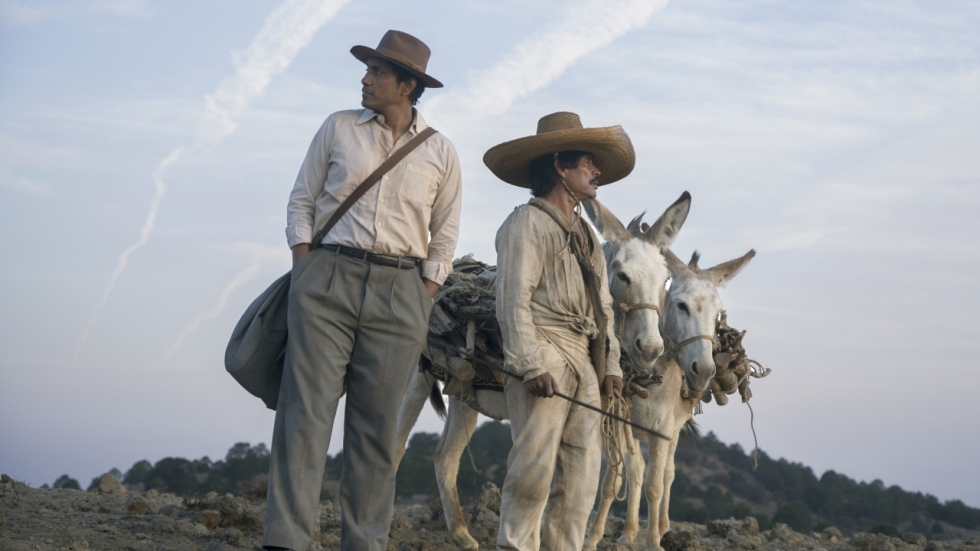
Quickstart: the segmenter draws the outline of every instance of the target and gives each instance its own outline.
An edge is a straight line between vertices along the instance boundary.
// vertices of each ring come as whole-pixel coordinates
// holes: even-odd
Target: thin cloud
[[[221,293],[213,308],[209,311],[198,315],[180,332],[173,343],[165,352],[161,361],[163,363],[178,350],[186,338],[194,332],[208,319],[216,319],[224,309],[227,304],[229,298],[233,291],[253,278],[258,272],[261,267],[261,263],[255,263],[234,277]]]
[[[0,167],[0,187],[12,189],[41,197],[50,197],[54,195],[51,189],[46,185],[28,178],[22,177],[15,174],[7,167]]]
[[[653,14],[663,10],[668,5],[668,0],[589,0],[582,5],[566,10],[568,17],[550,26],[554,29],[526,40],[508,52],[499,62],[470,81],[469,85],[457,92],[451,92],[434,99],[427,104],[426,116],[445,124],[461,127],[473,120],[501,114],[508,110],[515,101],[553,82],[579,59],[601,47],[606,46],[625,34],[646,24]]]
[[[251,265],[242,272],[236,275],[222,292],[212,309],[197,316],[179,333],[174,342],[165,352],[161,360],[161,364],[174,354],[191,334],[198,330],[205,321],[216,319],[222,312],[226,306],[229,298],[234,290],[251,280],[264,264],[280,265],[288,269],[291,262],[290,253],[281,247],[273,247],[262,243],[252,242],[236,242],[221,246],[224,250],[244,255],[252,261]]]
[[[236,75],[222,81],[215,92],[205,97],[206,109],[201,119],[193,148],[203,152],[212,149],[234,131],[237,119],[255,98],[261,95],[273,77],[288,67],[298,53],[311,41],[318,29],[333,17],[349,0],[290,0],[266,17],[262,28],[247,48],[235,56]],[[95,324],[117,281],[127,266],[130,255],[144,246],[153,230],[157,214],[165,194],[164,171],[188,151],[183,145],[176,148],[162,161],[153,175],[156,186],[156,192],[151,202],[150,209],[138,240],[123,252],[98,304],[93,313],[76,349],[76,357]]]
[[[35,1],[0,0],[0,19],[12,24],[30,24],[45,19],[55,17],[70,17],[93,13],[101,12],[124,17],[146,17],[150,15],[147,4],[147,0],[102,0],[86,3],[78,3],[71,5],[48,3],[43,3]]]

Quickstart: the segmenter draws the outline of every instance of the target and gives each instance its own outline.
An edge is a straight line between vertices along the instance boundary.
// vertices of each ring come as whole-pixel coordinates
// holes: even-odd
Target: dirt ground
[[[103,478],[97,490],[89,492],[65,489],[34,489],[3,474],[0,478],[0,551],[43,550],[115,550],[152,551],[186,550],[223,551],[260,549],[265,500],[210,493],[198,499],[185,499],[169,494],[130,492],[111,475]],[[754,551],[980,551],[978,539],[929,542],[921,534],[906,534],[901,538],[863,534],[846,539],[832,527],[818,534],[800,534],[779,523],[771,530],[760,532],[754,519],[713,521],[705,525],[675,523],[663,540],[664,551],[700,551],[743,548]],[[456,548],[449,539],[438,500],[430,499],[427,503],[398,508],[392,524],[388,551],[448,551]],[[471,535],[481,543],[481,550],[493,550],[499,513],[499,491],[491,485],[469,511]],[[339,550],[340,510],[330,502],[322,503],[318,531],[310,550]],[[646,545],[617,543],[624,520],[613,517],[607,523],[606,538],[598,545],[601,551],[619,551],[649,549]]]

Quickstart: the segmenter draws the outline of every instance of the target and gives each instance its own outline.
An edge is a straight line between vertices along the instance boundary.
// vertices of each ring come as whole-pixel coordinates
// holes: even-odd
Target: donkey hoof
[[[454,544],[467,551],[479,551],[479,543],[467,533],[465,533],[455,534],[452,538]]]

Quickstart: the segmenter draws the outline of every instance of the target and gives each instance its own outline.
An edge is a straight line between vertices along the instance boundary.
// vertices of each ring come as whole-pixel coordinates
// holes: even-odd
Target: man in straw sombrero
[[[356,45],[350,52],[367,67],[361,82],[362,109],[339,111],[329,116],[315,135],[289,197],[286,234],[293,256],[288,311],[288,338],[272,443],[264,543],[265,549],[307,550],[318,522],[321,485],[337,407],[346,387],[346,402],[343,433],[343,468],[338,495],[342,511],[341,550],[385,551],[392,517],[395,485],[396,418],[400,404],[425,342],[432,297],[449,274],[458,235],[461,194],[459,162],[454,147],[442,134],[430,134],[423,116],[413,107],[424,89],[443,85],[425,72],[431,50],[416,37],[397,31],[387,31],[377,48]],[[355,189],[368,190],[343,212]],[[387,159],[399,159],[398,151],[409,153],[390,168]]]
[[[580,550],[599,482],[601,440],[599,414],[564,400],[551,399],[556,391],[598,407],[601,392],[609,397],[622,390],[622,373],[619,364],[620,347],[613,329],[612,299],[609,293],[604,256],[596,235],[580,216],[579,202],[595,198],[599,186],[625,178],[632,170],[636,159],[632,144],[621,127],[584,128],[576,113],[558,112],[539,119],[537,134],[501,144],[487,151],[483,161],[497,177],[513,185],[530,189],[533,198],[510,214],[497,232],[497,318],[502,332],[505,367],[524,378],[506,380],[505,391],[514,445],[508,459],[508,469],[503,488],[497,546],[501,550]]]

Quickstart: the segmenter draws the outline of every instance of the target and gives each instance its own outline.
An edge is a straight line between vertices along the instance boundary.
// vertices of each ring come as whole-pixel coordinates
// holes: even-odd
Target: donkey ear
[[[736,275],[741,271],[756,254],[754,248],[740,258],[723,263],[708,269],[702,270],[702,274],[708,277],[716,287],[723,287]]]
[[[660,248],[660,253],[664,256],[668,269],[673,277],[678,277],[687,274],[691,274],[692,270],[678,257],[669,249],[665,246]]]
[[[614,215],[600,203],[594,199],[585,201],[582,203],[589,218],[599,231],[603,238],[607,241],[614,243],[621,243],[627,241],[632,238],[631,234],[623,225],[618,218]]]
[[[681,227],[684,223],[689,213],[691,200],[691,195],[685,190],[678,200],[671,205],[650,228],[644,235],[644,239],[656,246],[661,247],[671,244],[675,239]]]

